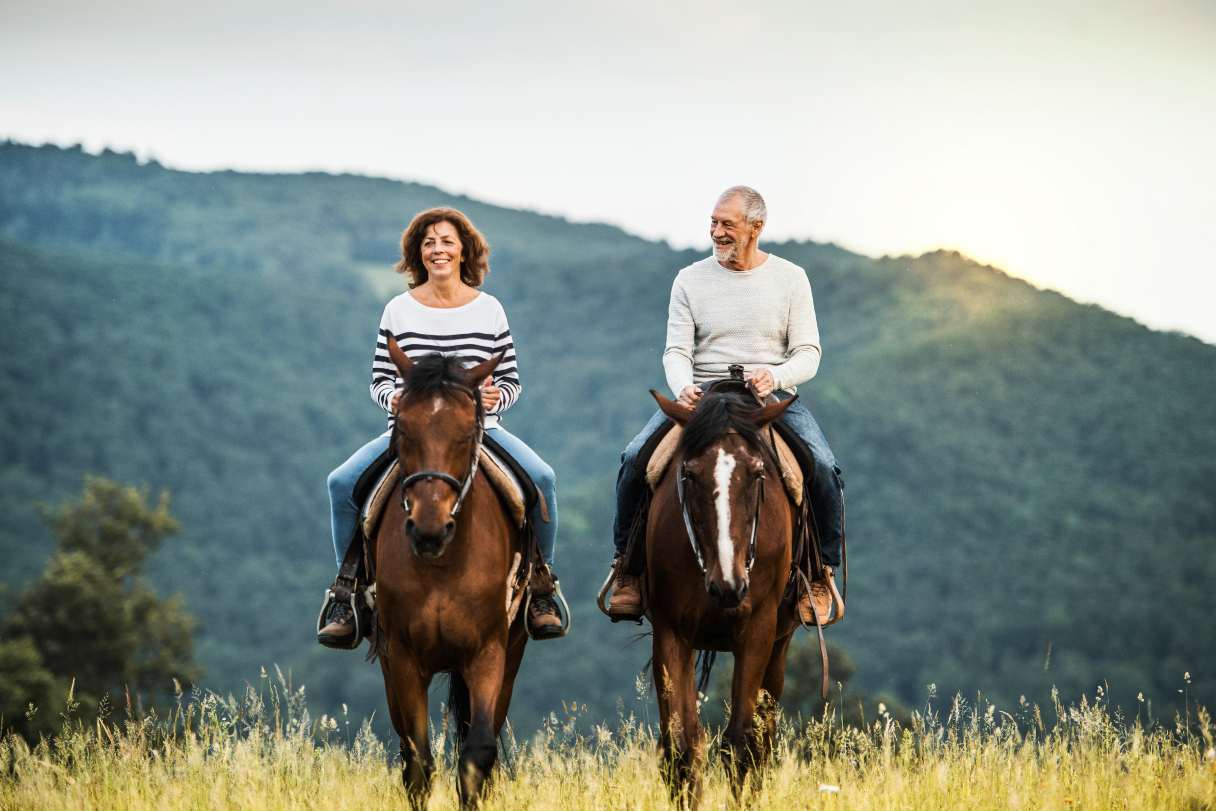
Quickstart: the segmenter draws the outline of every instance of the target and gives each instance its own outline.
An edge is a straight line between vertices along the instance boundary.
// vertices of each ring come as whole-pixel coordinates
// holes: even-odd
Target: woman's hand
[[[390,402],[390,412],[394,414],[396,413],[398,406],[402,393],[399,389],[393,395]]]
[[[750,373],[748,377],[748,384],[755,394],[758,400],[763,403],[773,391],[775,387],[775,381],[771,372],[769,369],[763,369]]]
[[[500,401],[502,396],[501,389],[494,384],[491,377],[487,377],[483,383],[481,389],[481,399],[484,410],[488,413],[492,411]]]

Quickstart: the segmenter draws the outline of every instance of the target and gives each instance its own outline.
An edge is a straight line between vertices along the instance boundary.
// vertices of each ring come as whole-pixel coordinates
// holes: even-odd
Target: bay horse
[[[373,542],[377,620],[373,648],[381,664],[391,721],[401,740],[403,783],[412,806],[424,809],[429,796],[434,765],[428,734],[428,687],[436,673],[450,673],[448,711],[458,743],[457,789],[461,807],[477,806],[498,756],[496,738],[504,722],[527,639],[523,610],[508,625],[507,586],[516,552],[527,558],[524,541],[486,477],[476,472],[484,430],[479,384],[495,369],[501,355],[466,370],[458,358],[435,354],[412,361],[389,336],[388,351],[405,385],[394,415],[393,446],[402,472]]]
[[[653,629],[652,669],[660,715],[662,771],[674,801],[693,808],[699,803],[705,742],[699,719],[694,655],[695,651],[730,651],[734,658],[729,722],[724,733],[722,756],[736,798],[749,774],[767,759],[776,729],[776,704],[783,692],[787,649],[799,624],[795,610],[784,598],[792,563],[795,513],[783,487],[778,463],[760,430],[779,417],[794,399],[761,406],[743,383],[722,382],[705,393],[694,410],[651,391],[663,412],[684,429],[674,455],[653,494],[645,534],[647,613]]]

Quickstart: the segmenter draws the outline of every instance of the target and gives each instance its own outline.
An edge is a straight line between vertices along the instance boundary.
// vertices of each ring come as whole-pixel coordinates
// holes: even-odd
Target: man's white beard
[[[738,242],[733,242],[726,246],[720,246],[716,243],[712,244],[715,258],[720,264],[728,264],[734,261],[738,254]]]

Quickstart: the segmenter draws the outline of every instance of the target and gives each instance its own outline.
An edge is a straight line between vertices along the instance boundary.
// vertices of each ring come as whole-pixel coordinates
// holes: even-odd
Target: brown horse
[[[726,383],[708,391],[693,411],[652,391],[663,413],[685,428],[675,454],[652,498],[645,539],[648,614],[653,630],[653,671],[660,714],[663,772],[674,801],[696,807],[700,796],[700,770],[704,757],[704,736],[699,723],[694,651],[730,651],[734,657],[729,724],[725,730],[722,756],[737,797],[751,769],[762,764],[769,754],[776,723],[776,704],[783,692],[786,654],[798,621],[793,608],[783,599],[791,568],[794,509],[785,495],[777,462],[759,430],[779,417],[793,399],[760,407],[746,387]]]
[[[477,461],[484,429],[478,385],[496,367],[499,357],[465,370],[456,358],[432,354],[413,362],[389,337],[388,350],[405,384],[396,412],[393,440],[402,475],[374,539],[377,622],[375,648],[379,653],[391,719],[401,739],[403,781],[413,807],[426,807],[434,765],[428,737],[427,688],[436,673],[450,673],[449,711],[459,748],[457,787],[462,808],[477,804],[498,756],[496,738],[504,722],[527,639],[522,610],[508,625],[507,586],[516,552],[527,557],[524,541],[484,475],[477,475]]]

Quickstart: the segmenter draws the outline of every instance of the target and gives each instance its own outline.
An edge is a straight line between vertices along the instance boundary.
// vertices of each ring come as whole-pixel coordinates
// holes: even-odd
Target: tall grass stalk
[[[959,697],[940,711],[930,702],[903,727],[885,713],[863,728],[844,726],[831,714],[820,721],[782,721],[773,764],[736,806],[721,769],[712,755],[706,771],[705,808],[956,809],[1216,809],[1216,752],[1210,715],[1202,707],[1168,727],[1122,717],[1099,692],[1067,707],[1056,696],[1047,711],[1023,702],[1013,713]],[[303,694],[280,673],[273,678],[264,673],[262,683],[238,698],[199,692],[181,695],[167,716],[139,715],[130,706],[124,719],[103,718],[89,725],[66,716],[61,734],[32,745],[13,735],[0,741],[0,809],[182,809],[215,808],[310,809],[404,807],[405,801],[395,761],[396,744],[379,741],[366,722],[354,733],[335,717],[311,718]],[[504,737],[505,756],[487,803],[489,809],[659,809],[671,807],[658,773],[654,730],[631,714],[611,727],[580,724],[581,705],[567,704],[526,742]],[[456,808],[451,756],[444,750],[430,809]],[[443,727],[435,734],[436,749],[443,749]]]

